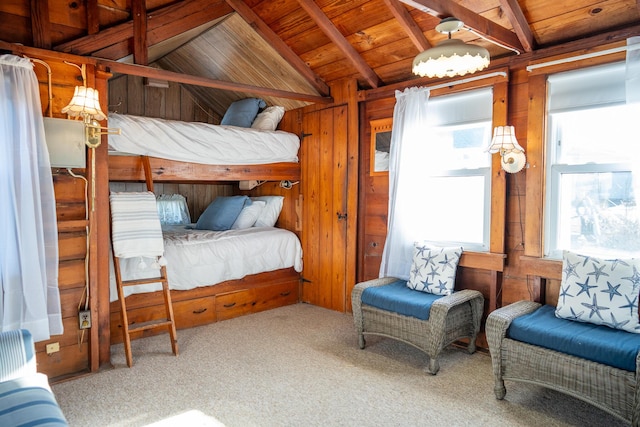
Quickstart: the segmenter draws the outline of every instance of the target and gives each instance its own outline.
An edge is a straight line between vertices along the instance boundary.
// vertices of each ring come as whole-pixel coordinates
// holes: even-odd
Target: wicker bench
[[[352,290],[352,304],[354,320],[360,348],[365,349],[365,341],[364,334],[377,335],[401,341],[411,345],[426,353],[429,359],[428,364],[428,371],[435,375],[439,369],[438,356],[445,347],[462,338],[469,338],[467,349],[469,353],[475,352],[477,335],[479,330],[484,307],[484,298],[480,292],[473,290],[461,290],[433,301],[428,319],[424,320],[373,307],[362,302],[362,294],[367,288],[387,285],[399,279],[387,277],[359,283]],[[411,291],[420,294],[420,291]]]
[[[507,330],[515,319],[538,310],[542,304],[529,301],[519,301],[489,313],[486,323],[486,333],[491,356],[495,383],[494,390],[497,399],[503,399],[506,394],[504,380],[518,381],[540,385],[576,397],[620,418],[631,422],[633,426],[638,426],[640,419],[640,390],[638,386],[640,367],[640,352],[635,359],[636,371],[630,371],[519,341],[509,338]],[[561,320],[570,323],[570,320]]]

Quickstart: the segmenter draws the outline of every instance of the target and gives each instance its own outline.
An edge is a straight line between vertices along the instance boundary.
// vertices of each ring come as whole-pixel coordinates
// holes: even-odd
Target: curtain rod
[[[632,45],[627,45],[595,52],[575,56],[531,65],[527,66],[526,69],[529,73],[530,72],[535,69],[577,61],[606,55],[620,52],[625,51],[630,51],[640,49],[640,42]]]
[[[451,87],[456,85],[463,84],[475,81],[499,76],[503,77],[507,77],[507,73],[503,71],[498,71],[500,72],[495,72],[486,74],[469,77],[464,79],[458,80],[451,82],[443,83],[431,86],[426,86],[426,89],[430,90],[434,90],[442,88]]]

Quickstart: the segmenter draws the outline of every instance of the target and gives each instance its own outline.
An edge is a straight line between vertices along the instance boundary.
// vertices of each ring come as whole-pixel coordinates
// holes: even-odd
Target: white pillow
[[[251,125],[251,128],[256,129],[271,131],[275,131],[285,112],[284,107],[278,106],[272,106],[266,108],[258,114]]]
[[[258,196],[250,198],[254,201],[262,201],[266,202],[266,205],[260,214],[254,225],[256,227],[274,227],[277,221],[283,205],[284,196]]]
[[[608,326],[615,329],[621,329],[629,332],[640,333],[640,327],[638,315],[638,299],[640,287],[640,259],[605,259],[564,251],[563,256],[563,264],[562,277],[558,301],[555,313],[557,317],[572,320]]]
[[[430,247],[425,243],[415,242],[414,246],[413,259],[409,279],[407,286],[412,289],[437,295],[448,295],[453,294],[458,263],[463,251],[463,247]]]
[[[260,214],[266,205],[266,202],[262,201],[254,201],[249,205],[244,207],[230,229],[243,229],[252,227],[254,225]]]

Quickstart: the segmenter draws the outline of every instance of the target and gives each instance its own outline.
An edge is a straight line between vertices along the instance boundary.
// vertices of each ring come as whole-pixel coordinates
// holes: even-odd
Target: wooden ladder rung
[[[157,328],[170,326],[172,324],[171,320],[165,320],[162,319],[158,320],[150,321],[138,324],[135,326],[129,325],[128,329],[130,334],[136,332],[148,330]]]
[[[155,283],[160,283],[164,280],[163,279],[162,277],[158,277],[154,278],[141,279],[123,280],[122,282],[122,286],[128,286],[139,285]]]

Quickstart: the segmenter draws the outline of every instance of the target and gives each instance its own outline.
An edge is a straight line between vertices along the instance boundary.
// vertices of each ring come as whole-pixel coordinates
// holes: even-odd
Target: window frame
[[[548,164],[546,159],[547,121],[546,107],[548,94],[547,89],[547,75],[560,72],[579,69],[596,65],[601,65],[625,60],[626,51],[621,51],[616,53],[544,67],[533,69],[528,72],[528,94],[529,104],[527,112],[527,154],[528,168],[526,172],[525,212],[524,231],[524,251],[521,257],[522,265],[526,270],[528,275],[540,277],[560,278],[561,261],[544,256],[545,230],[546,224],[543,213],[546,208],[546,197],[547,188],[551,183],[547,182],[546,175]],[[604,50],[611,47],[611,45],[600,46],[598,50]],[[545,58],[546,62],[551,59]]]

